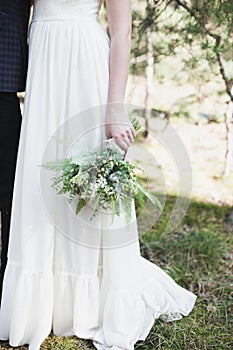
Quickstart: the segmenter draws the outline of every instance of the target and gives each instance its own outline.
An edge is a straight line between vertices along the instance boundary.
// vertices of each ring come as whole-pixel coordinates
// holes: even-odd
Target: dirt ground
[[[144,170],[148,178],[148,184],[150,188],[160,192],[164,191],[168,194],[185,194],[184,186],[190,186],[186,190],[187,194],[192,186],[190,197],[205,202],[233,205],[233,168],[228,177],[223,177],[225,162],[226,143],[225,136],[225,127],[224,123],[207,123],[202,120],[198,126],[183,119],[179,119],[175,118],[171,120],[168,127],[166,121],[153,118],[151,120],[151,131],[148,142],[140,142],[132,147],[132,151],[128,152],[131,159],[138,161]],[[144,124],[143,119],[140,124]]]

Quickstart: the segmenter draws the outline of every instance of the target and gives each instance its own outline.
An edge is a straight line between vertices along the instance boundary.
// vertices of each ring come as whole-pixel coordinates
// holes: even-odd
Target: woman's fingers
[[[131,143],[134,142],[134,137],[135,139],[134,133],[133,133],[131,128],[129,129],[127,129],[126,132],[128,136],[129,140]]]
[[[126,140],[124,140],[120,137],[114,137],[114,139],[116,143],[123,151],[127,152],[129,147],[129,145],[124,141]]]
[[[127,133],[128,132],[125,132],[121,134],[121,137],[122,139],[127,145],[129,147],[131,143],[129,136]]]

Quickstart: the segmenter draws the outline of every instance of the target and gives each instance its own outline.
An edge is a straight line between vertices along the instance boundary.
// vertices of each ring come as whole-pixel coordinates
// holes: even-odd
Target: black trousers
[[[11,211],[11,206],[16,162],[19,138],[20,133],[21,121],[22,120],[21,115],[19,100],[16,93],[6,92],[0,92],[0,200],[1,222],[1,256],[0,279],[0,302],[1,300],[3,279],[7,261],[7,255],[9,238],[9,234]]]

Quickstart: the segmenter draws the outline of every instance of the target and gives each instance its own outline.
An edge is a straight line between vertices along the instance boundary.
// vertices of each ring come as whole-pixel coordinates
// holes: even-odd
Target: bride
[[[112,138],[126,152],[135,138],[135,132],[123,108],[130,55],[131,13],[130,0],[106,0],[107,11],[110,33],[110,40],[98,21],[98,14],[102,0],[35,0],[29,40],[29,62],[23,122],[17,164],[7,267],[4,280],[2,303],[0,314],[0,339],[9,341],[11,346],[29,345],[29,350],[37,350],[52,330],[58,337],[75,335],[81,338],[92,339],[95,348],[105,350],[132,350],[136,342],[146,338],[156,318],[164,318],[171,322],[191,313],[196,296],[179,286],[160,268],[141,257],[140,253],[136,220],[126,229],[121,218],[110,227],[105,213],[99,213],[91,226],[87,219],[90,213],[88,206],[76,217],[67,205],[59,209],[59,200],[55,198],[49,185],[46,191],[42,190],[39,165],[43,163],[46,148],[57,129],[75,117],[75,128],[70,128],[75,136],[84,135],[84,143],[93,147],[107,138]],[[119,242],[128,235],[128,242]],[[61,134],[65,135],[67,128],[63,127]],[[114,236],[119,244],[113,244]],[[55,146],[54,157],[58,154]]]

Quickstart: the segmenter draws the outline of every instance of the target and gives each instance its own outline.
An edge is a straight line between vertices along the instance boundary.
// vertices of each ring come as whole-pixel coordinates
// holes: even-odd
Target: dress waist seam
[[[70,22],[81,23],[90,22],[99,23],[98,18],[94,18],[90,17],[86,16],[88,17],[83,17],[77,18],[79,17],[71,18],[44,18],[32,19],[32,22],[30,23],[50,22]]]

